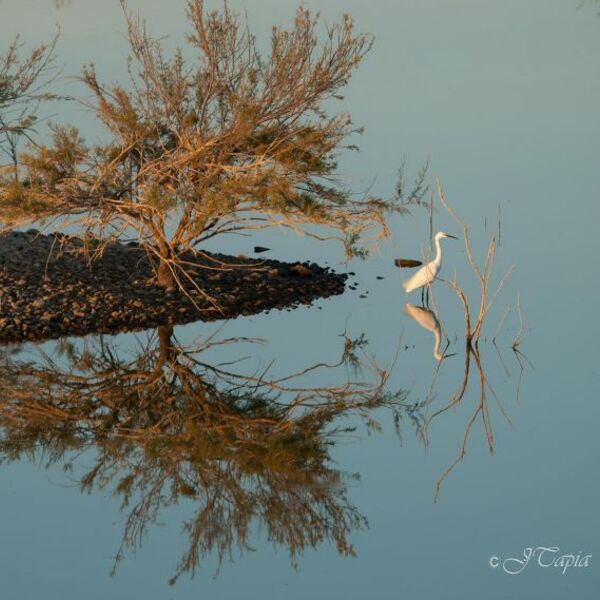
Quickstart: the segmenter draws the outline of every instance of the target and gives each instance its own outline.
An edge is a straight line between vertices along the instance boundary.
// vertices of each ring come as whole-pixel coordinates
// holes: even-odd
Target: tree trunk
[[[159,364],[161,367],[172,359],[174,353],[174,349],[172,341],[173,331],[173,327],[170,323],[169,325],[164,325],[158,326],[157,330],[159,343]]]
[[[158,284],[162,287],[167,288],[175,286],[175,281],[171,267],[168,263],[161,260],[156,271],[156,273]]]

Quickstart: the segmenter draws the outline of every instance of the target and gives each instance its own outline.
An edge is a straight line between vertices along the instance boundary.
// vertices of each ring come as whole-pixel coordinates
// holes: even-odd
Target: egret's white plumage
[[[406,292],[409,293],[416,289],[428,286],[434,281],[440,271],[442,264],[442,252],[440,244],[440,239],[447,238],[457,239],[456,237],[444,232],[438,232],[434,238],[436,247],[436,255],[434,259],[423,266],[411,277],[402,284]]]

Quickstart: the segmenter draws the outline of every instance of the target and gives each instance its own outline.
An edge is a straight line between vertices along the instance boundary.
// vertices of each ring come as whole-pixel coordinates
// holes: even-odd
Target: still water
[[[597,267],[600,175],[600,22],[595,5],[574,0],[484,1],[458,0],[305,3],[331,20],[349,10],[361,29],[374,33],[377,43],[348,88],[344,105],[365,129],[359,153],[342,158],[341,171],[353,188],[389,196],[403,155],[410,172],[429,157],[432,174],[439,175],[452,206],[469,224],[474,257],[482,265],[490,237],[498,239],[491,288],[515,265],[486,319],[477,352],[465,354],[463,308],[448,285],[436,283],[431,314],[422,309],[418,292],[406,297],[394,257],[419,258],[428,247],[429,214],[418,210],[392,221],[393,238],[368,260],[343,264],[340,249],[279,233],[215,242],[211,248],[248,255],[256,242],[271,248],[276,259],[319,261],[350,272],[357,289],[308,307],[214,323],[5,349],[1,362],[3,392],[21,398],[2,424],[0,584],[4,598],[479,598],[596,598],[600,585],[598,453],[598,321],[593,307],[600,291]],[[50,37],[57,22],[63,30],[59,50],[66,74],[76,73],[80,63],[94,61],[103,76],[117,78],[124,50],[123,25],[117,3],[74,0],[58,10],[50,0],[0,0],[0,39],[3,47],[17,30],[32,42]],[[456,275],[476,313],[480,291],[461,241],[443,241],[445,276]],[[231,7],[246,11],[259,36],[293,15],[294,2],[236,0]],[[181,2],[138,1],[154,30],[180,40],[185,31]],[[541,567],[538,553],[523,565],[526,548],[559,547],[541,557],[543,565],[562,554],[592,555],[587,567]],[[434,227],[462,237],[461,229],[435,200]],[[95,135],[84,114],[72,109],[68,116]],[[189,397],[210,399],[202,410]]]

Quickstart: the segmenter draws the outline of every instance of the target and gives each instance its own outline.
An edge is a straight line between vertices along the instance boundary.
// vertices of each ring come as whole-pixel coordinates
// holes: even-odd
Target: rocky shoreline
[[[45,235],[33,229],[27,232],[6,232],[0,235],[0,343],[46,340],[65,336],[110,333],[148,328],[167,323],[180,324],[200,320],[209,321],[310,304],[316,299],[343,293],[347,276],[312,263],[286,263],[281,261],[205,253],[187,256],[186,260],[195,264],[188,271],[196,284],[218,304],[219,310],[205,297],[197,293],[190,281],[189,288],[193,301],[178,289],[165,290],[156,284],[152,267],[144,251],[135,243],[109,243],[100,257],[89,265],[82,254],[83,240],[60,234]]]

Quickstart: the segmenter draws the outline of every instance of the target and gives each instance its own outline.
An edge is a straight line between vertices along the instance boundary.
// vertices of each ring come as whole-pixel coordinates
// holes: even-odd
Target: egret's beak
[[[454,239],[458,240],[459,238],[455,236],[448,234],[446,234],[446,237],[453,239]]]

